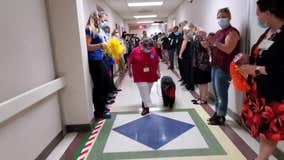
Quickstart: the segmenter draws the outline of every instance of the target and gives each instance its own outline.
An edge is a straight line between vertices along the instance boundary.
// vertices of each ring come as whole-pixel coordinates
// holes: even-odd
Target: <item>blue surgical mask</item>
[[[193,38],[193,32],[188,32],[187,35],[189,38]]]
[[[228,18],[218,18],[218,23],[221,28],[226,28],[224,27],[228,26],[229,22]]]
[[[102,21],[100,24],[100,28],[103,28],[109,25],[108,24],[106,21]]]
[[[258,20],[258,25],[260,28],[264,28],[265,29],[269,27],[265,24],[263,23],[262,23]]]
[[[145,52],[143,53],[150,53],[151,51],[151,49],[146,49],[146,47],[143,51]]]
[[[177,36],[178,35],[182,32],[178,31],[175,31],[177,32],[173,33]]]

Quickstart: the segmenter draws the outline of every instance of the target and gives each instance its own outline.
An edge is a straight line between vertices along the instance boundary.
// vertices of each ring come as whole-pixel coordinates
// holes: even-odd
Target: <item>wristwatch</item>
[[[256,66],[255,73],[256,76],[261,75],[260,68],[261,70],[261,66]]]

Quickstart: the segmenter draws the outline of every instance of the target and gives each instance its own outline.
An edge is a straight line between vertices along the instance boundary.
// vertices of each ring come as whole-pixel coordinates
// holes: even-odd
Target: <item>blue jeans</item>
[[[231,79],[229,74],[223,71],[223,70],[216,66],[212,66],[211,75],[212,79],[213,89],[215,96],[215,112],[216,112],[218,116],[226,116],[227,112],[228,104],[228,90],[230,83],[230,81]]]

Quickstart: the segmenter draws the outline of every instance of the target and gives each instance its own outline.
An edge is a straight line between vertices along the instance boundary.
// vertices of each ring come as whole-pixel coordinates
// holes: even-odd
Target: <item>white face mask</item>
[[[151,49],[145,49],[147,48],[143,49],[144,53],[150,53],[151,51]]]

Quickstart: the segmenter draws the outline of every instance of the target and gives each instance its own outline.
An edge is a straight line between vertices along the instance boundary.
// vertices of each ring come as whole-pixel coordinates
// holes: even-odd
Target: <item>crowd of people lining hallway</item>
[[[152,76],[142,80],[145,84],[140,83],[141,79],[137,80],[137,73],[134,73],[134,82],[136,82],[139,89],[142,101],[142,115],[148,114],[151,101],[149,95],[153,82],[159,78],[159,60],[168,64],[170,70],[175,69],[175,57],[178,57],[177,61],[179,73],[181,77],[180,82],[188,90],[193,91],[197,85],[199,89],[199,98],[190,100],[195,104],[207,104],[208,83],[212,81],[213,89],[215,97],[215,113],[208,120],[209,125],[225,125],[228,103],[228,90],[231,79],[229,68],[230,64],[233,59],[240,51],[240,41],[241,37],[239,31],[231,25],[231,14],[229,8],[223,8],[218,10],[216,17],[217,17],[220,28],[216,33],[207,33],[196,25],[185,21],[174,27],[167,33],[156,33],[150,36],[144,31],[141,37],[123,31],[121,36],[118,35],[118,31],[114,29],[112,35],[117,37],[125,48],[124,54],[119,61],[120,71],[124,72],[128,66],[130,77],[133,71],[137,72],[137,68],[141,67],[141,74],[152,71],[150,66],[137,66],[137,61],[135,64],[135,56],[149,57],[147,61],[151,62],[154,69]],[[254,46],[250,55],[250,61],[240,66],[239,71],[246,78],[251,88],[246,94],[247,96],[241,115],[241,120],[253,136],[260,138],[260,150],[256,159],[261,160],[268,159],[276,147],[277,142],[284,139],[284,95],[284,88],[283,81],[284,67],[282,62],[284,58],[284,50],[283,46],[284,42],[284,5],[282,0],[257,0],[257,17],[260,26],[266,28],[265,32]],[[109,55],[104,55],[102,51],[102,43],[107,41],[110,36],[110,27],[108,24],[108,19],[105,13],[94,14],[90,16],[86,29],[86,38],[87,42],[90,71],[94,86],[93,90],[94,114],[96,118],[110,118],[109,110],[106,104],[113,103],[115,95],[120,89],[116,88],[113,82],[113,64],[115,63]],[[265,112],[264,116],[261,112]]]

